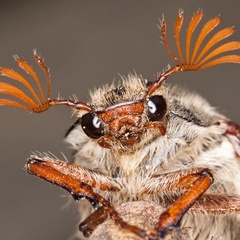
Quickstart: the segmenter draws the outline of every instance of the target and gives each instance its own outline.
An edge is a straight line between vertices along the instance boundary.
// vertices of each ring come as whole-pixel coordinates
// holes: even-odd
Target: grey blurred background
[[[52,97],[57,97],[58,93],[63,97],[67,98],[75,93],[81,101],[88,101],[88,89],[119,79],[119,74],[125,75],[134,71],[153,81],[157,72],[173,62],[160,42],[159,32],[157,26],[159,19],[164,14],[170,29],[180,7],[185,10],[186,23],[199,8],[205,10],[204,22],[220,14],[223,18],[222,27],[235,25],[237,32],[234,39],[240,39],[240,0],[228,1],[219,0],[205,1],[154,1],[128,0],[118,1],[60,1],[13,1],[0,1],[0,66],[5,66],[19,70],[13,60],[12,55],[17,54],[37,68],[32,57],[32,49],[36,48],[44,58],[47,66],[51,68],[52,88]],[[78,219],[73,204],[67,205],[67,192],[27,174],[23,167],[31,151],[50,151],[62,159],[62,152],[70,159],[70,151],[62,141],[64,134],[74,121],[71,117],[71,108],[59,107],[41,114],[30,114],[19,109],[9,108],[0,108],[0,129],[1,137],[0,144],[0,182],[1,186],[0,207],[0,239],[7,240],[66,240],[76,231]],[[208,99],[212,105],[217,106],[220,111],[228,116],[233,120],[240,123],[239,105],[240,101],[240,65],[227,64],[198,72],[180,73],[167,79],[169,83],[176,83],[199,93]]]

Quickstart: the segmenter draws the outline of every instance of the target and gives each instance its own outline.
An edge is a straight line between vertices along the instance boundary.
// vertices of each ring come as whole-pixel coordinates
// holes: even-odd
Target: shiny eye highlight
[[[103,125],[98,117],[92,114],[92,113],[88,113],[84,115],[83,115],[81,119],[81,125],[83,130],[88,137],[95,139],[97,139],[104,135],[104,129]]]
[[[160,121],[164,116],[167,110],[167,105],[165,99],[160,95],[155,95],[150,97],[148,102],[147,104],[148,110],[148,114],[149,120],[154,121]]]

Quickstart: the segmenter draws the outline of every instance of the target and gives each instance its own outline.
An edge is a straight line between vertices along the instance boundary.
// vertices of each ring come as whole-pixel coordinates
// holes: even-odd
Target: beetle
[[[17,65],[30,75],[37,84],[40,94],[39,96],[30,83],[20,74],[12,69],[0,68],[0,74],[19,82],[30,92],[30,96],[10,83],[0,82],[0,93],[10,95],[18,99],[0,98],[0,106],[11,106],[38,113],[45,111],[54,106],[64,105],[72,107],[78,119],[66,134],[66,141],[73,147],[73,158],[71,163],[65,162],[46,154],[33,154],[27,161],[26,168],[28,172],[61,187],[69,192],[75,200],[86,199],[78,202],[82,213],[79,229],[85,237],[90,236],[97,226],[102,223],[109,217],[125,231],[129,231],[144,239],[164,239],[171,230],[179,226],[193,228],[193,239],[210,239],[217,234],[232,239],[238,239],[240,235],[238,216],[240,209],[240,127],[218,112],[201,97],[175,87],[170,87],[165,84],[166,79],[172,74],[182,71],[195,71],[226,63],[240,63],[240,56],[229,52],[240,48],[240,41],[232,41],[217,45],[221,41],[234,33],[234,28],[230,27],[218,31],[206,43],[206,38],[221,21],[220,17],[211,18],[202,28],[192,49],[192,36],[203,16],[203,11],[198,11],[192,18],[187,27],[184,54],[181,45],[180,34],[185,14],[181,10],[174,24],[174,35],[178,56],[170,48],[167,37],[167,24],[165,20],[161,20],[160,29],[162,38],[168,52],[176,64],[160,74],[153,83],[136,74],[130,74],[117,85],[104,86],[90,93],[91,101],[87,103],[69,99],[51,99],[50,94],[50,77],[49,72],[43,61],[34,49],[34,59],[46,75],[47,91],[45,95],[39,79],[32,67],[25,61],[17,56],[14,57]],[[165,207],[154,228],[146,230],[124,221],[115,208],[122,203],[140,200],[152,201]],[[86,201],[91,203],[86,206]]]

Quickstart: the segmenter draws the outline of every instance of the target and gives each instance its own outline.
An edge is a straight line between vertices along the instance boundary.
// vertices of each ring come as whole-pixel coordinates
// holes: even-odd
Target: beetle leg
[[[179,225],[180,221],[188,209],[204,194],[211,185],[213,181],[212,175],[208,169],[203,169],[202,171],[198,173],[198,177],[174,203],[168,207],[168,209],[162,213],[159,219],[159,221],[156,228],[154,229],[157,231],[157,235],[159,238],[163,238],[167,232],[169,230]],[[191,181],[192,177],[190,174],[189,180]]]
[[[108,214],[105,208],[101,206],[97,209],[89,216],[82,222],[80,223],[79,228],[80,231],[83,232],[84,236],[89,237],[93,231],[98,225],[102,223],[107,219],[108,215]]]
[[[35,155],[29,158],[26,166],[27,170],[30,174],[36,175],[41,177],[48,181],[47,176],[48,176],[46,171],[50,171],[50,169],[54,170],[61,174],[75,178],[78,182],[82,182],[94,188],[98,188],[99,190],[108,191],[119,191],[122,187],[120,182],[113,179],[97,172],[92,171],[79,166],[73,165],[50,157],[46,155],[35,156]],[[53,174],[52,178],[55,175]]]
[[[161,239],[165,236],[168,231],[178,226],[182,218],[187,211],[207,190],[211,185],[213,181],[212,175],[208,169],[198,168],[196,169],[191,169],[183,171],[177,171],[179,172],[165,174],[153,177],[144,187],[144,192],[149,194],[154,193],[164,192],[165,191],[169,193],[177,193],[182,192],[182,195],[167,208],[160,216],[159,221],[156,227],[152,232],[152,235],[157,237]],[[159,184],[156,183],[159,182]]]
[[[108,216],[115,221],[115,223],[124,229],[132,232],[145,239],[149,239],[148,234],[143,230],[135,226],[133,226],[123,221],[122,219],[109,202],[100,195],[94,192],[92,188],[97,186],[103,190],[113,191],[119,190],[120,186],[115,183],[113,179],[111,183],[110,179],[97,173],[88,171],[80,167],[52,159],[48,157],[44,158],[34,156],[29,159],[26,166],[28,172],[33,175],[37,176],[47,181],[59,186],[68,191],[72,195],[75,200],[85,198],[90,201],[93,206],[95,210],[87,219],[80,224],[80,229],[85,236],[89,236],[96,227],[105,220]],[[101,180],[106,180],[102,182],[101,184]],[[87,183],[83,182],[84,179]],[[117,185],[119,188],[117,190]]]

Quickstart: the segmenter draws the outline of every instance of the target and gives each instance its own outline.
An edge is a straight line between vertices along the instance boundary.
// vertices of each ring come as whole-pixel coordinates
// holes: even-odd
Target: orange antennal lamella
[[[90,106],[86,104],[81,102],[77,102],[70,100],[50,99],[50,90],[51,84],[49,72],[43,61],[37,54],[34,49],[34,58],[44,73],[46,77],[47,83],[47,91],[46,96],[44,95],[41,83],[36,73],[33,69],[27,62],[15,55],[14,58],[18,66],[23,69],[26,73],[30,75],[36,83],[38,88],[39,96],[38,95],[29,82],[22,75],[15,71],[11,69],[5,68],[0,67],[0,74],[7,77],[17,81],[27,88],[27,90],[31,93],[31,97],[21,90],[13,85],[5,82],[0,82],[0,93],[10,95],[20,100],[20,102],[15,100],[0,98],[0,106],[10,106],[24,109],[28,111],[37,113],[42,112],[48,110],[52,106],[61,105],[65,105],[73,107],[76,109],[81,109],[86,111],[90,111],[92,110]]]
[[[152,94],[156,89],[160,87],[162,82],[170,75],[177,72],[182,71],[194,71],[199,70],[210,67],[220,64],[227,63],[240,63],[240,55],[230,54],[224,55],[224,53],[235,50],[240,49],[240,41],[233,41],[221,44],[221,45],[216,47],[216,44],[228,37],[232,35],[235,31],[233,27],[224,28],[216,33],[207,41],[205,45],[202,44],[208,34],[212,32],[217,26],[221,21],[221,17],[216,17],[208,21],[202,28],[196,40],[195,44],[191,48],[192,42],[192,37],[195,30],[201,20],[203,16],[203,12],[199,11],[194,15],[190,21],[186,32],[185,49],[185,54],[183,54],[180,39],[180,34],[184,18],[184,14],[183,11],[180,11],[178,16],[176,19],[174,27],[174,37],[177,50],[179,57],[176,56],[170,47],[168,42],[167,35],[167,24],[164,18],[161,22],[160,29],[162,36],[163,41],[169,53],[176,63],[177,64],[161,74],[157,80],[149,88],[147,94],[148,96]]]
[[[17,98],[20,102],[13,100],[0,98],[0,106],[11,106],[24,109],[28,111],[35,112],[41,112],[46,110],[50,107],[49,103],[50,93],[50,77],[49,72],[44,64],[43,60],[37,55],[36,51],[34,51],[34,58],[45,74],[46,76],[48,88],[46,98],[44,95],[41,83],[36,73],[33,69],[27,62],[20,58],[16,55],[13,56],[18,66],[24,70],[28,74],[33,78],[37,85],[40,97],[36,92],[28,81],[19,73],[11,69],[0,67],[0,75],[10,78],[19,82],[29,90],[32,96],[31,97],[21,90],[13,85],[5,82],[0,82],[0,93],[10,95]]]

